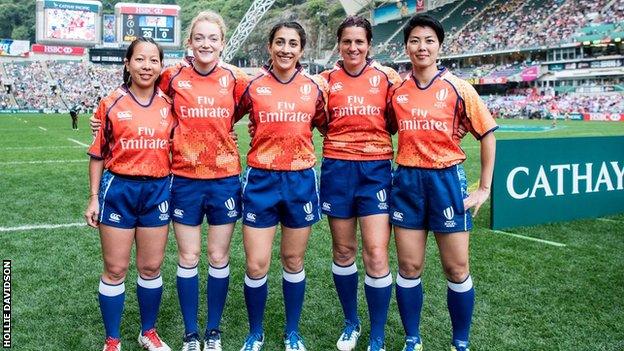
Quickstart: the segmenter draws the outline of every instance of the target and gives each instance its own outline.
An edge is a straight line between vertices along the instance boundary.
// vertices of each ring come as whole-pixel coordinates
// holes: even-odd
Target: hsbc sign
[[[42,54],[65,55],[79,56],[84,55],[85,49],[81,47],[63,46],[44,45],[38,44],[32,44],[32,51],[35,53]]]

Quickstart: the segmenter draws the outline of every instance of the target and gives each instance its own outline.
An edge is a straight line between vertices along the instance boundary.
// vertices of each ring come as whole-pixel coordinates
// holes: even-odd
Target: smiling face
[[[139,42],[134,48],[131,57],[128,59],[124,59],[124,65],[130,76],[132,82],[132,86],[142,89],[148,89],[153,88],[156,80],[159,76],[163,67],[158,47],[152,43],[146,42]]]
[[[367,34],[364,28],[356,26],[351,26],[343,29],[339,43],[339,50],[345,66],[349,71],[359,71],[365,66],[368,53],[370,48],[370,44],[367,38]]]
[[[219,25],[213,22],[204,20],[195,23],[192,31],[191,36],[188,40],[188,46],[192,49],[195,60],[194,62],[198,68],[205,69],[210,69],[218,62],[220,55],[224,48],[224,41],[223,34]]]
[[[277,73],[286,75],[294,73],[297,63],[303,54],[303,50],[300,37],[296,29],[286,27],[282,27],[276,31],[274,36],[271,42],[268,46],[268,50],[271,56],[273,68]]]
[[[436,67],[436,63],[438,58],[441,45],[434,30],[429,27],[416,26],[411,31],[406,44],[406,52],[414,68],[422,70],[427,68]]]

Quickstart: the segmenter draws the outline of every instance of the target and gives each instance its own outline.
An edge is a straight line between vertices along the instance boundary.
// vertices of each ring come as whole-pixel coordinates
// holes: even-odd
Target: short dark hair
[[[159,53],[159,57],[162,65],[164,58],[164,53],[162,48],[153,38],[149,37],[139,37],[133,40],[127,49],[125,55],[125,59],[129,62],[133,55],[135,47],[140,43],[149,43],[155,45],[158,49]],[[129,73],[124,64],[123,73],[123,81],[126,86],[130,88],[131,82],[131,78]],[[160,77],[158,77],[155,83],[157,87],[160,80]]]
[[[373,35],[372,34],[372,27],[370,22],[365,18],[361,16],[353,15],[355,16],[349,16],[345,18],[339,26],[337,30],[337,38],[338,42],[340,42],[342,34],[345,28],[352,27],[359,27],[364,29],[366,33],[366,37],[369,45],[371,43]]]
[[[444,29],[442,25],[438,20],[433,17],[429,15],[424,14],[420,14],[412,17],[404,28],[404,43],[406,46],[410,35],[412,31],[415,27],[428,27],[434,30],[441,46],[443,42],[445,35]]]
[[[281,22],[274,25],[270,32],[269,39],[269,44],[272,43],[276,33],[279,29],[284,28],[288,28],[293,29],[299,34],[302,51],[305,47],[306,41],[306,33],[304,29],[298,22],[294,21],[288,21],[286,22]]]

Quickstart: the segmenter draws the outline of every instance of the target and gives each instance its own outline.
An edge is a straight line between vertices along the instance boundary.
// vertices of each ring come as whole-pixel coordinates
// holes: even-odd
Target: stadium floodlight
[[[228,42],[223,54],[223,60],[229,62],[248,37],[262,17],[275,2],[275,0],[255,0],[252,4],[235,30],[233,34]]]

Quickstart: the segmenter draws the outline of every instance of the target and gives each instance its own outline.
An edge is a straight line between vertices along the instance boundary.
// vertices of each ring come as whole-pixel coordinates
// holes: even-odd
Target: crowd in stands
[[[554,115],[562,115],[574,113],[620,113],[624,112],[624,95],[619,93],[607,94],[587,94],[569,93],[557,95],[551,94],[539,94],[530,88],[523,91],[517,91],[513,93],[505,95],[487,96],[483,97],[488,107],[494,116],[500,118],[545,118]]]

